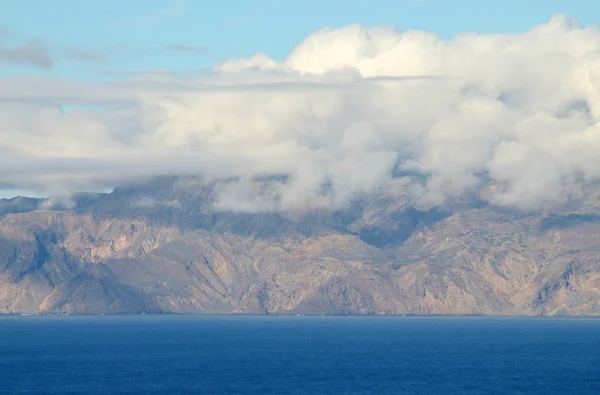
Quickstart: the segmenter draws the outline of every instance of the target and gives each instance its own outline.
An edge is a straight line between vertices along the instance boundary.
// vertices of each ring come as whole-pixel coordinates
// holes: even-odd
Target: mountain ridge
[[[587,184],[561,207],[532,212],[496,207],[471,197],[426,209],[416,209],[402,193],[365,197],[340,210],[311,209],[294,212],[236,212],[215,210],[211,205],[211,187],[194,178],[165,177],[121,187],[107,194],[75,194],[67,206],[47,203],[49,199],[5,199],[0,201],[0,313],[92,313],[337,314],[600,315],[600,209],[597,185]]]

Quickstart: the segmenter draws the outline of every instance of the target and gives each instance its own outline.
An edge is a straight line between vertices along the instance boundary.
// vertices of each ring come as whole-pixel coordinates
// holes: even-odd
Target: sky
[[[272,0],[130,0],[126,1],[106,0],[60,0],[56,1],[34,0],[0,0],[0,26],[25,40],[29,38],[44,40],[48,45],[67,50],[87,52],[90,58],[88,62],[78,62],[73,59],[61,59],[52,68],[30,67],[26,64],[0,65],[0,75],[30,74],[55,75],[88,80],[105,80],[119,77],[121,73],[161,69],[188,71],[209,68],[215,61],[238,57],[248,57],[257,52],[263,52],[275,59],[283,59],[308,35],[326,26],[337,28],[356,23],[367,26],[392,25],[401,30],[415,29],[434,32],[446,39],[463,32],[497,33],[522,32],[535,25],[547,22],[554,14],[563,13],[576,18],[584,25],[596,24],[600,10],[600,3],[590,0],[384,0],[312,0],[294,1]]]
[[[600,3],[592,1],[398,0],[210,1],[176,0],[84,1],[0,0],[0,198],[18,195],[57,196],[67,203],[72,192],[109,190],[120,183],[161,174],[200,174],[209,182],[226,179],[237,181],[217,184],[217,209],[255,212],[316,207],[340,208],[356,197],[377,193],[401,194],[416,205],[435,206],[477,189],[493,204],[528,210],[559,203],[576,193],[579,183],[600,180],[600,33],[598,26]],[[257,191],[252,180],[267,175],[286,175],[285,181]]]

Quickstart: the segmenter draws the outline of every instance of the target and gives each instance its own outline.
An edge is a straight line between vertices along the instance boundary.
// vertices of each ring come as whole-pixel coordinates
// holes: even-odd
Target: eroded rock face
[[[175,189],[169,179],[141,187],[119,189],[109,195],[86,197],[85,204],[71,210],[38,211],[31,200],[4,201],[5,208],[0,215],[0,313],[21,312],[108,313],[171,312],[290,314],[301,313],[353,314],[425,314],[600,315],[600,214],[594,192],[580,194],[566,209],[527,214],[476,204],[417,211],[400,197],[375,199],[343,212],[307,211],[295,213],[248,214],[211,212],[205,200],[211,195],[205,189]]]

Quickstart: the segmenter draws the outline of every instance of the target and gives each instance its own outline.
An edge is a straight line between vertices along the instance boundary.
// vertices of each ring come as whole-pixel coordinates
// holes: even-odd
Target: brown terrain
[[[210,190],[192,178],[162,177],[146,183],[119,188],[109,194],[83,194],[75,196],[75,208],[48,207],[41,199],[19,198],[0,200],[0,313],[241,313],[264,314],[444,314],[521,315],[600,315],[600,188],[596,185],[584,185],[561,207],[530,213],[490,206],[478,199],[479,194],[424,211],[413,209],[402,196],[380,196],[355,202],[350,208],[338,212],[316,211],[259,214],[216,212],[210,208]]]

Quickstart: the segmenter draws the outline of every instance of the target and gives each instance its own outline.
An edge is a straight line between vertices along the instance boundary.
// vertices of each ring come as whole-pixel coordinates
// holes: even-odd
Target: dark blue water
[[[376,394],[600,394],[600,319],[552,319],[371,317],[115,316],[53,317],[49,316],[31,317],[2,316],[0,320],[0,393],[15,394]]]

